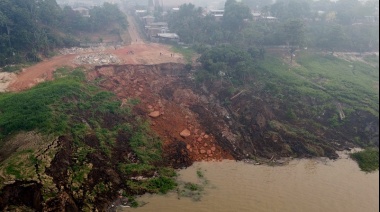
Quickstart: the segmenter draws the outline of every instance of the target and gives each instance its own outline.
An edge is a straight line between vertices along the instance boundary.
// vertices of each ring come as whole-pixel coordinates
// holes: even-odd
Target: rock
[[[183,130],[181,133],[180,131],[180,136],[184,137],[188,137],[192,134],[191,133],[188,129]]]
[[[154,111],[150,113],[149,112],[149,116],[153,118],[156,118],[160,116],[161,115],[159,111]]]
[[[153,109],[153,106],[149,105],[148,106],[147,105],[148,109]]]
[[[209,145],[206,143],[205,142],[204,147],[207,147]]]
[[[211,151],[213,151],[213,153],[216,149],[216,147],[211,147]]]
[[[143,91],[143,88],[139,87],[141,88],[137,89],[141,92]]]
[[[202,140],[202,138],[200,137],[196,140],[199,142],[203,141]]]
[[[209,135],[205,134],[207,135],[204,135],[205,140],[206,139],[209,138]]]
[[[186,147],[188,150],[192,147],[188,144]]]
[[[207,154],[209,155],[213,152],[211,150],[207,150]]]
[[[200,150],[201,155],[202,154],[206,153],[206,150],[202,149],[203,150]]]

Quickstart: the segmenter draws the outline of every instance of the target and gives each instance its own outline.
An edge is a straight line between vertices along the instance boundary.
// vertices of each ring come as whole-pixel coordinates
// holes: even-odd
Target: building
[[[164,22],[153,22],[155,23],[151,23],[145,26],[145,33],[148,38],[152,40],[152,39],[155,35],[156,37],[158,33],[167,33],[169,32],[168,23]]]
[[[209,10],[208,14],[214,16],[216,20],[220,20],[222,19],[224,14],[224,10]]]
[[[253,21],[259,21],[261,18],[261,13],[259,12],[252,12]]]
[[[154,23],[155,18],[152,16],[146,16],[142,17],[142,18],[144,25],[149,25],[153,23]]]
[[[175,33],[159,33],[155,36],[154,36],[153,40],[163,43],[169,43],[173,44],[174,43],[178,43],[180,40],[179,36]]]
[[[146,10],[135,10],[135,14],[140,17],[146,16],[148,13],[148,11]]]
[[[72,9],[74,10],[72,11],[75,11],[82,15],[82,16],[86,17],[90,17],[89,10],[88,8],[82,7],[77,7]]]

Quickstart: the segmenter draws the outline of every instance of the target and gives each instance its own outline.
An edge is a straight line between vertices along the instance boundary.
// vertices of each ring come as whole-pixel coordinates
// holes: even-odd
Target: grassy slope
[[[297,60],[299,66],[290,67],[283,63],[280,59],[269,55],[261,65],[263,73],[260,77],[262,81],[266,82],[267,89],[279,96],[284,95],[285,91],[295,95],[304,96],[310,96],[318,99],[318,101],[330,104],[335,100],[346,104],[354,110],[358,109],[368,111],[378,117],[379,115],[379,93],[375,86],[379,81],[379,73],[377,68],[362,62],[350,62],[328,55],[324,55],[302,52]],[[370,59],[376,62],[376,59],[372,58]]]
[[[0,94],[0,149],[6,142],[10,142],[13,136],[24,131],[33,131],[44,135],[67,136],[73,141],[75,151],[73,156],[76,160],[75,164],[70,164],[69,171],[71,182],[70,188],[77,191],[85,181],[92,168],[87,160],[86,156],[92,152],[99,151],[111,159],[118,135],[125,134],[130,136],[128,145],[140,160],[132,164],[127,161],[120,161],[119,165],[115,164],[126,177],[137,173],[143,175],[148,172],[156,171],[160,174],[158,178],[135,182],[130,180],[125,181],[125,187],[129,187],[130,193],[140,193],[145,191],[154,192],[166,192],[176,186],[174,179],[175,173],[170,169],[157,167],[153,164],[162,164],[162,158],[161,141],[151,132],[147,123],[131,114],[131,109],[137,101],[132,101],[125,107],[120,107],[121,102],[117,100],[114,94],[100,90],[95,85],[84,82],[84,74],[77,69],[66,76],[51,82],[45,82],[27,91],[19,93]],[[43,179],[50,180],[48,187],[55,187],[51,182],[51,178],[45,175],[43,167],[48,166],[54,156],[50,151],[59,151],[51,149],[43,154],[51,156],[49,161],[42,161],[42,156],[37,159],[37,154],[42,152],[47,145],[38,146],[28,145],[26,149],[15,152],[0,162],[0,181],[16,179],[22,180],[31,179],[37,179],[34,164],[39,164],[40,170],[40,175],[44,175]],[[86,145],[83,138],[88,134],[95,134],[99,142],[99,146],[95,148]],[[62,69],[57,71],[55,77],[67,75],[68,70]],[[54,197],[55,194],[47,192],[44,197]],[[110,125],[109,117],[116,121]],[[100,189],[100,193],[105,191]]]

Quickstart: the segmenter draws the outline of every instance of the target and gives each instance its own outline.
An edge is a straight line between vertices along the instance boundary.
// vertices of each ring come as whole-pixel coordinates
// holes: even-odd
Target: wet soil
[[[183,63],[164,63],[148,65],[112,65],[98,66],[87,72],[87,79],[98,84],[101,88],[115,93],[123,104],[128,104],[133,100],[140,102],[134,107],[132,113],[148,121],[151,128],[163,142],[164,160],[159,166],[170,166],[174,168],[189,167],[194,161],[217,161],[225,159],[251,159],[271,161],[279,160],[283,157],[310,157],[323,156],[331,158],[337,158],[336,150],[341,150],[356,145],[349,139],[355,135],[340,128],[333,129],[321,128],[303,123],[291,123],[316,134],[313,139],[300,133],[289,132],[284,123],[290,124],[286,119],[286,110],[274,97],[250,90],[241,90],[230,93],[227,86],[223,86],[217,81],[200,84],[194,80],[193,74]],[[29,207],[39,211],[80,211],[86,209],[104,211],[109,210],[111,202],[118,198],[120,189],[131,192],[125,184],[126,180],[138,175],[121,173],[117,166],[121,163],[134,163],[139,160],[129,145],[130,135],[126,132],[119,132],[116,142],[109,156],[100,149],[100,142],[94,133],[84,134],[83,143],[95,150],[86,155],[85,162],[80,162],[75,154],[78,148],[70,136],[61,136],[58,140],[59,150],[45,172],[48,176],[52,177],[56,190],[52,198],[42,204],[41,184],[37,182],[16,182],[5,187],[1,194],[0,209],[3,210],[10,205],[20,205]],[[354,127],[365,138],[369,138],[378,145],[378,131],[379,121],[364,113],[359,113],[351,116],[347,126]],[[72,168],[79,165],[91,167],[84,181],[77,186],[72,178]],[[117,124],[130,121],[112,114],[98,114],[103,120],[101,128],[111,128]],[[153,177],[155,172],[145,172],[143,177]],[[29,194],[12,194],[12,189]],[[102,183],[102,190],[93,191]],[[144,191],[136,191],[130,195],[144,193]],[[86,117],[86,111],[79,113]],[[328,122],[322,118],[321,123]]]

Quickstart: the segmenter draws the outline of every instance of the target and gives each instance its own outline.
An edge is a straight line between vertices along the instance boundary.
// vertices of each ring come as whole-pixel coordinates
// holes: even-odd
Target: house
[[[82,15],[82,16],[86,17],[90,17],[89,10],[88,8],[82,7],[77,7],[72,9],[74,10],[72,11],[75,11]]]
[[[154,22],[145,26],[145,32],[147,37],[151,39],[159,33],[167,33],[169,32],[168,23],[164,22]]]
[[[135,14],[140,17],[144,17],[143,16],[147,15],[148,11],[146,10],[135,10]]]
[[[259,12],[252,12],[251,15],[252,13],[253,21],[257,21],[261,19],[261,13]]]
[[[276,22],[278,19],[275,17],[271,16],[270,16],[263,17],[263,20],[269,22]]]
[[[219,21],[223,18],[224,12],[224,10],[209,10],[208,14],[214,16],[217,21]]]
[[[180,40],[179,36],[175,33],[158,33],[155,37],[154,35],[154,40],[155,40],[162,43],[178,43]]]
[[[149,24],[154,23],[155,18],[152,16],[146,16],[142,17],[142,18],[144,25],[151,25]]]

